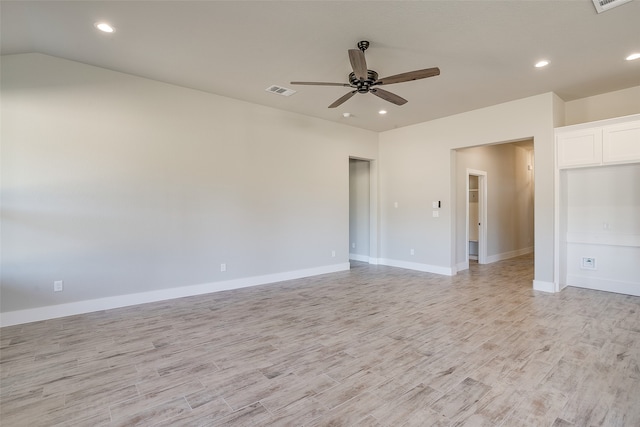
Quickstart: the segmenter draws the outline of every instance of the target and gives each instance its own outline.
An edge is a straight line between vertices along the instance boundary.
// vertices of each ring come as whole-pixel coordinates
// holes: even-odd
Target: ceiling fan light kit
[[[361,41],[357,43],[358,49],[349,49],[348,53],[351,66],[353,70],[348,77],[349,83],[309,82],[294,81],[290,84],[299,85],[311,85],[348,87],[354,90],[344,95],[331,104],[328,108],[335,108],[345,102],[358,92],[364,94],[370,93],[396,105],[403,105],[409,101],[393,93],[380,88],[378,86],[398,83],[416,80],[439,75],[440,71],[437,67],[407,72],[379,79],[377,72],[368,69],[364,53],[371,44],[367,41]]]

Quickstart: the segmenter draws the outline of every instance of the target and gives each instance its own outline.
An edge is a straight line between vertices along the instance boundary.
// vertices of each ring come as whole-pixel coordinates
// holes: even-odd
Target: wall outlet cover
[[[588,269],[595,270],[596,268],[596,259],[593,257],[582,257],[581,262],[581,268],[584,269]]]

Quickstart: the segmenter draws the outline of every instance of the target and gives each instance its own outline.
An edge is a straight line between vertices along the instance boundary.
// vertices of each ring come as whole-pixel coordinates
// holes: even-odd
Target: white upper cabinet
[[[563,168],[600,165],[602,161],[602,133],[600,129],[587,129],[564,133],[557,135],[557,151],[558,167]]]
[[[603,145],[602,158],[603,163],[607,164],[622,163],[631,163],[640,161],[640,120],[632,122],[609,126],[604,127],[602,133],[602,143]]]
[[[594,166],[610,164],[633,163],[640,162],[640,115],[565,127],[556,129],[557,167],[561,169],[569,168]]]

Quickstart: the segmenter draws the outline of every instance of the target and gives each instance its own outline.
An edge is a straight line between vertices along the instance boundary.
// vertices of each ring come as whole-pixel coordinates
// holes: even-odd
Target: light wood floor
[[[532,291],[532,257],[526,256],[485,266],[473,265],[470,271],[449,277],[354,262],[352,271],[269,285],[2,328],[0,342],[1,390],[0,422],[4,426],[195,425],[352,426],[591,426],[640,426],[640,298],[574,288],[552,295]]]

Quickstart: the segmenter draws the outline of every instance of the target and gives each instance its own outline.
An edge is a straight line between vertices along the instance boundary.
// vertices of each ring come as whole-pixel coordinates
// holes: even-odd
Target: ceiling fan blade
[[[402,105],[408,102],[407,100],[397,95],[385,90],[379,88],[375,88],[370,90],[370,94],[371,93],[387,101],[397,105]]]
[[[290,84],[297,85],[310,85],[329,86],[333,86],[350,87],[350,85],[346,83],[341,83],[321,82],[303,82],[293,81],[295,82],[290,82]]]
[[[358,79],[363,80],[367,78],[367,66],[365,57],[364,52],[358,49],[348,49],[349,57],[351,65],[355,75]]]
[[[357,91],[354,90],[354,91],[348,93],[341,97],[329,106],[328,108],[335,108],[337,107],[352,97]]]
[[[377,80],[376,84],[382,85],[391,84],[409,81],[416,80],[436,76],[440,74],[439,68],[435,67],[434,68],[422,69],[391,76],[380,79]]]

